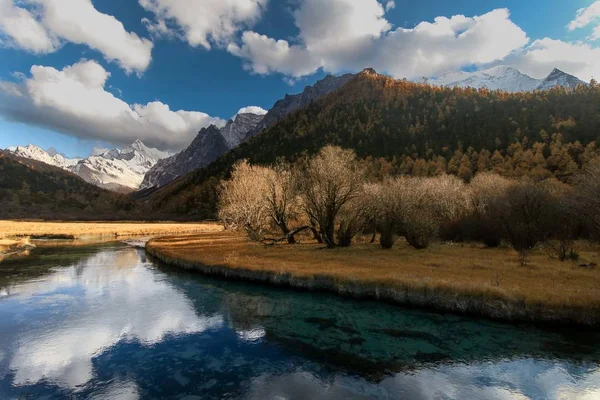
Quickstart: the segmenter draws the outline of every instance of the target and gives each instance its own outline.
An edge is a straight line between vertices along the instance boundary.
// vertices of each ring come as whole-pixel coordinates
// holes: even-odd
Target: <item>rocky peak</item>
[[[230,149],[236,147],[243,142],[247,133],[253,129],[263,120],[264,116],[250,113],[237,114],[235,119],[229,120],[226,125],[220,131]]]
[[[265,115],[261,122],[245,136],[244,141],[249,139],[276,123],[287,115],[299,109],[307,106],[311,103],[340,88],[353,78],[355,74],[346,74],[339,76],[328,75],[311,86],[307,86],[301,93],[292,95],[286,94],[284,98],[276,102],[269,112]]]
[[[359,75],[366,76],[377,76],[378,74],[376,70],[373,68],[369,67],[364,69],[359,73]]]

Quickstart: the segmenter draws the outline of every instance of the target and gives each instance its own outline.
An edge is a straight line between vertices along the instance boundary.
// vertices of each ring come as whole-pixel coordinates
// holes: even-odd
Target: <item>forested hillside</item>
[[[554,176],[566,182],[585,165],[598,156],[598,144],[600,140],[600,87],[593,81],[590,86],[582,85],[574,90],[559,88],[543,91],[518,93],[456,88],[444,88],[388,78],[368,69],[359,74],[340,89],[287,117],[255,138],[223,156],[206,168],[190,173],[150,196],[147,200],[155,211],[191,215],[201,218],[215,217],[216,185],[225,177],[236,160],[246,158],[255,163],[273,163],[279,156],[293,161],[303,154],[314,154],[327,143],[354,149],[376,178],[390,174],[435,175],[448,172],[469,181],[478,171],[493,171],[512,177],[530,175],[540,178]]]
[[[75,218],[86,219],[107,219],[131,217],[130,213],[135,209],[135,204],[129,197],[102,189],[86,182],[77,176],[61,169],[41,162],[15,156],[6,152],[0,151],[0,218],[30,218],[71,219]]]

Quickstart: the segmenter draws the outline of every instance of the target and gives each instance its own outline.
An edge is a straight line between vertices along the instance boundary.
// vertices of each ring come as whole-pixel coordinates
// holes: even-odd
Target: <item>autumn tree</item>
[[[219,193],[219,218],[228,229],[243,229],[252,240],[260,241],[268,230],[271,221],[268,204],[265,200],[265,194],[269,190],[266,177],[267,169],[263,167],[250,165],[246,159],[236,163],[233,168],[230,179],[222,182]]]
[[[355,153],[351,150],[347,150],[332,146],[325,146],[317,155],[302,162],[297,173],[297,187],[302,200],[303,208],[310,220],[314,222],[323,241],[328,248],[348,244],[348,236],[355,231],[354,227],[361,218],[355,214],[363,211],[356,208],[356,204],[364,194],[364,174],[357,161]],[[336,228],[338,224],[341,230],[337,237],[342,241],[336,242]],[[344,217],[340,221],[340,216]]]

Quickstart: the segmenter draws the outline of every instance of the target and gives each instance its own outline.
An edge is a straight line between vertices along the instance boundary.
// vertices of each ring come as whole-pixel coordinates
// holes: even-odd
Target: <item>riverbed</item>
[[[563,399],[600,397],[600,333],[593,330],[543,327],[526,324],[509,324],[448,314],[429,312],[368,301],[357,301],[320,293],[304,292],[209,278],[158,264],[147,258],[144,250],[117,242],[92,246],[36,248],[30,256],[0,264],[0,398],[136,398],[325,399]]]

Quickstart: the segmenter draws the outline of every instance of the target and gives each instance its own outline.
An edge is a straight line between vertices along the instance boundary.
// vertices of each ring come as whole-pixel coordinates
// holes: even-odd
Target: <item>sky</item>
[[[482,69],[501,64],[511,65],[536,78],[544,78],[555,66],[586,81],[600,77],[600,1],[579,0],[281,0],[0,0],[0,148],[33,143],[45,149],[51,147],[70,157],[90,155],[96,148],[122,147],[138,139],[152,147],[175,152],[187,147],[200,129],[214,123],[217,127],[244,110],[263,113],[286,94],[297,93],[326,75],[360,71],[367,67],[397,78],[435,77],[446,72]]]

